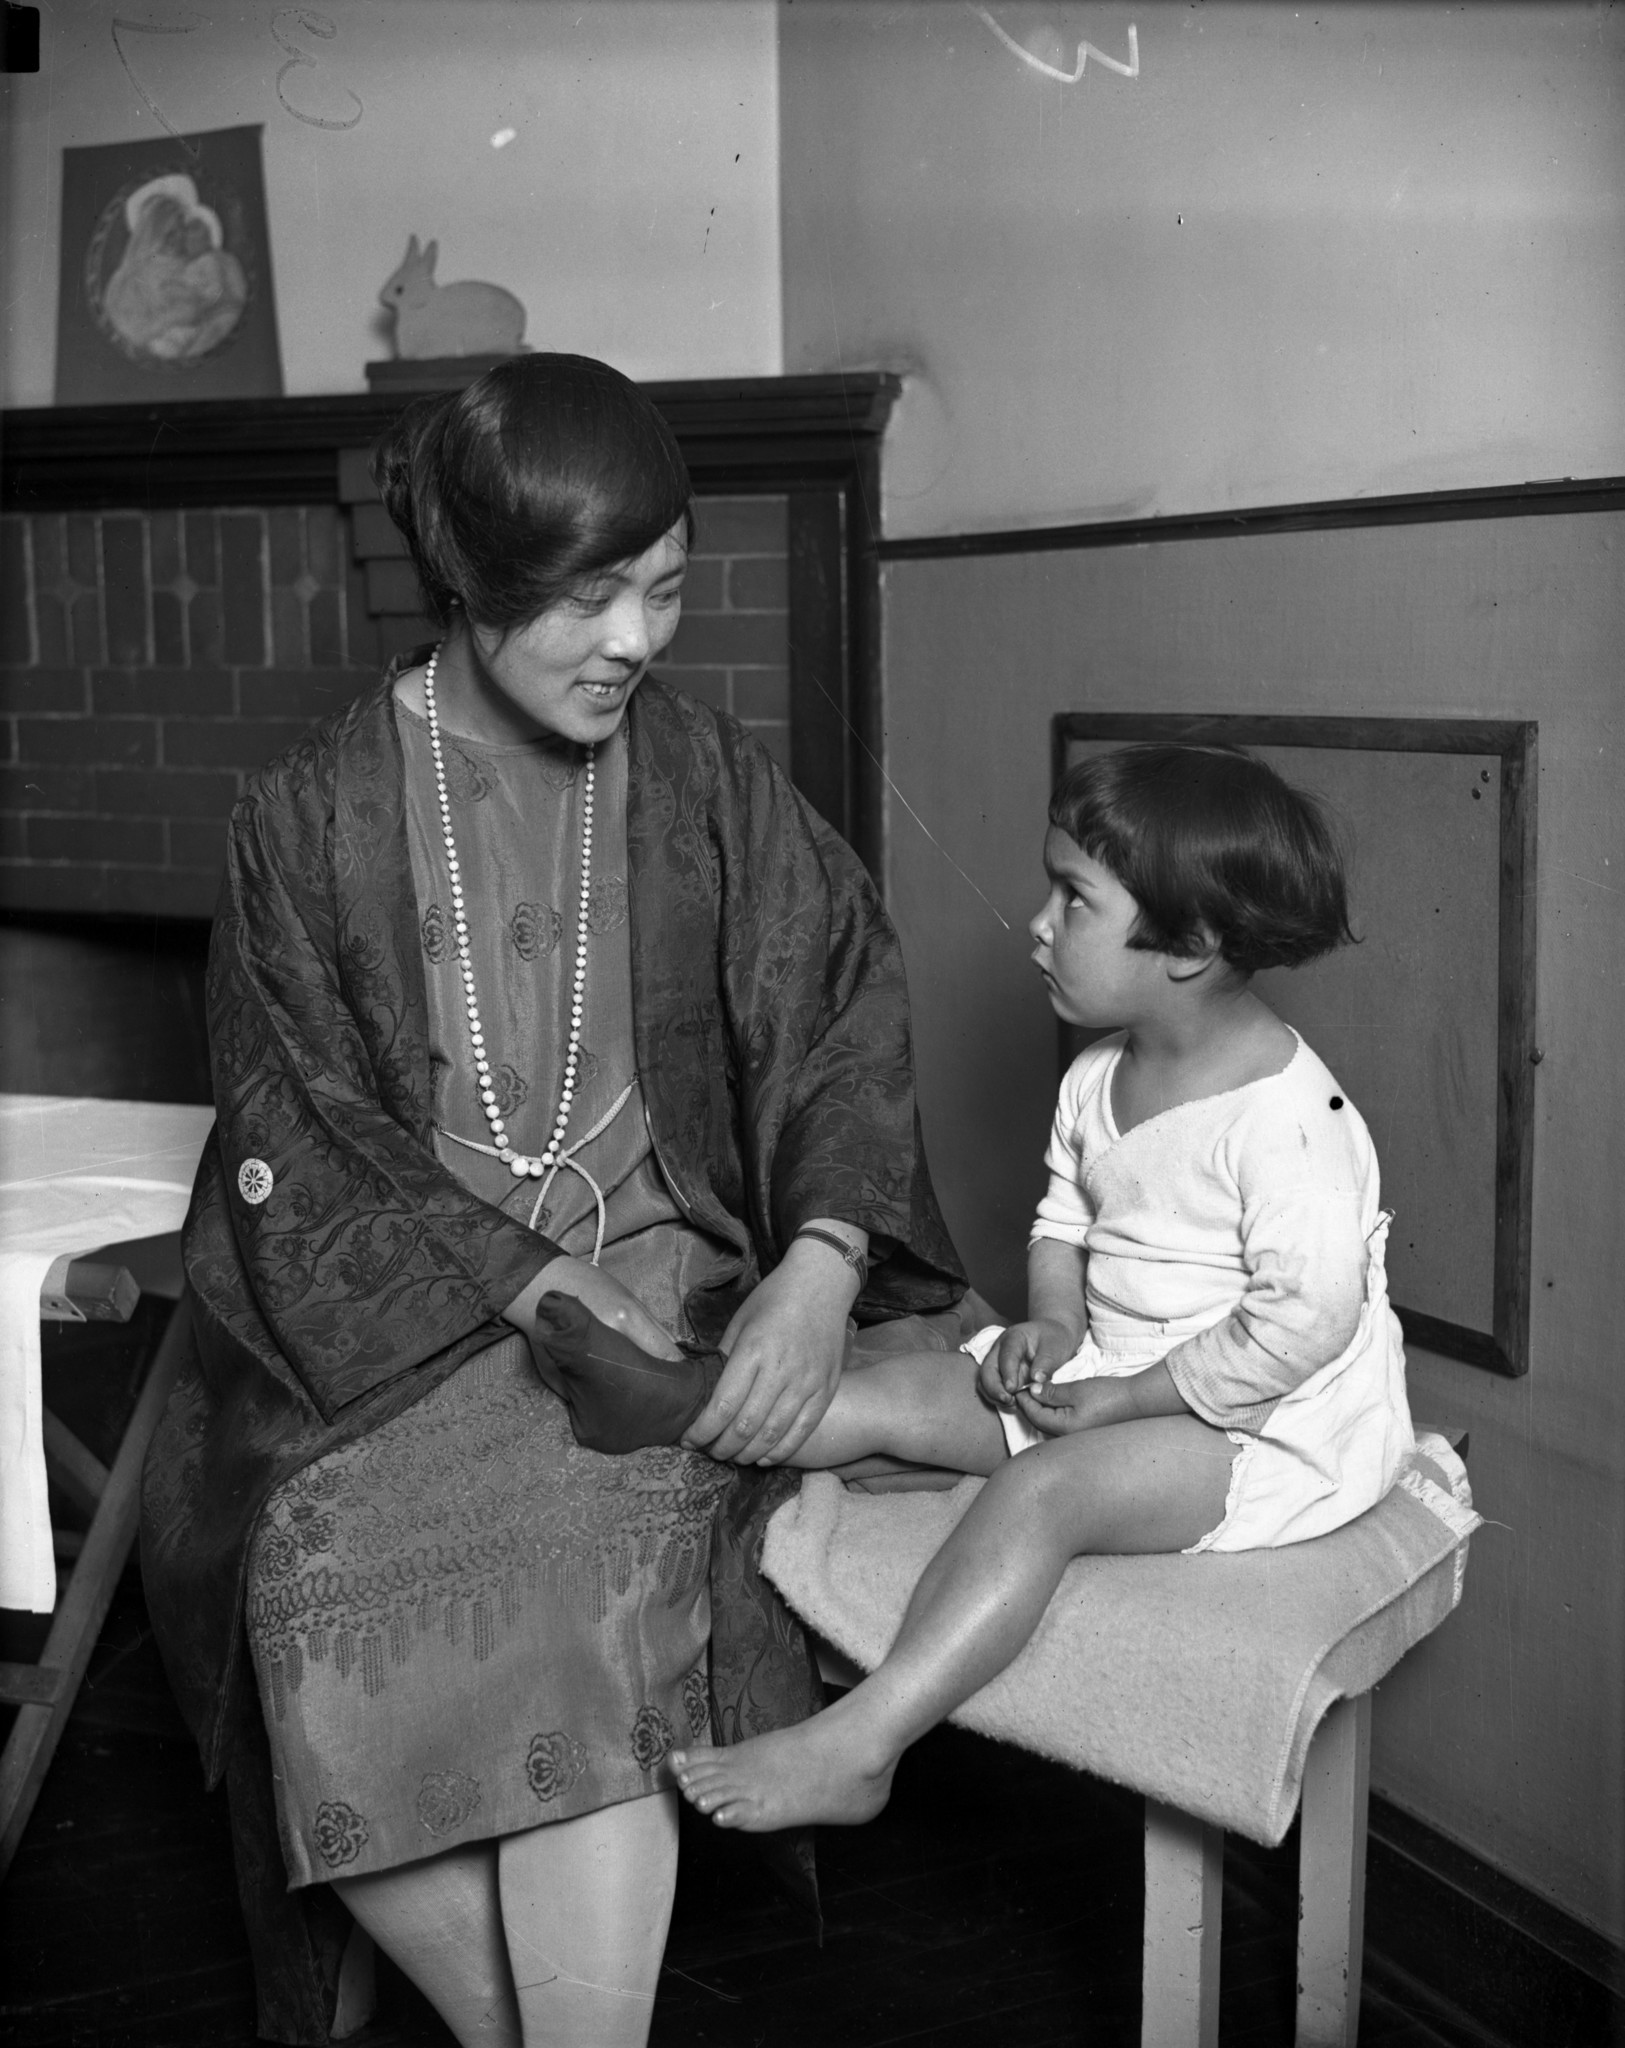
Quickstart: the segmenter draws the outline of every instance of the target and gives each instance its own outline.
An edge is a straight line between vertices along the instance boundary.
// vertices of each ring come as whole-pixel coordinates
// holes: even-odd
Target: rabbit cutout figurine
[[[503,288],[483,281],[464,280],[437,287],[432,276],[439,246],[433,239],[421,251],[415,234],[410,237],[403,262],[385,283],[379,295],[380,303],[394,311],[396,356],[409,360],[479,355],[500,355],[520,353],[526,315],[523,303]]]

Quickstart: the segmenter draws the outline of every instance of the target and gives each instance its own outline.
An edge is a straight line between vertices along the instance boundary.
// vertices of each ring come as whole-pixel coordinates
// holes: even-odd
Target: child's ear
[[[1167,969],[1170,980],[1178,983],[1191,981],[1212,969],[1222,959],[1219,938],[1205,926],[1200,926],[1196,934],[1196,950],[1187,955],[1167,955]]]

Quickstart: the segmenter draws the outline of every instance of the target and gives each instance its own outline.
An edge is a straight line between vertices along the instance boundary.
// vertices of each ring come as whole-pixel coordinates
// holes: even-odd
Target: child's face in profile
[[[1044,865],[1051,884],[1045,903],[1028,928],[1036,943],[1033,958],[1044,980],[1056,1013],[1066,1021],[1096,1029],[1132,1023],[1163,976],[1157,974],[1158,954],[1129,948],[1128,941],[1140,913],[1137,901],[1112,872],[1058,828],[1051,828],[1045,840]]]

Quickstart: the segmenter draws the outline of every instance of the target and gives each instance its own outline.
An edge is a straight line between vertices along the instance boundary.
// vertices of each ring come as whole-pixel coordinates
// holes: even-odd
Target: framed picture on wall
[[[1536,724],[1519,721],[1066,713],[1053,720],[1054,774],[1095,752],[1140,741],[1241,745],[1322,800],[1348,861],[1351,923],[1358,943],[1297,969],[1259,974],[1258,991],[1319,1053],[1361,1110],[1378,1151],[1384,1208],[1395,1212],[1387,1249],[1388,1288],[1408,1340],[1425,1349],[1514,1378],[1528,1371],[1535,1038],[1534,933]]]
[[[283,390],[261,154],[261,129],[256,125],[144,141],[64,149],[55,402],[68,405],[281,396]]]

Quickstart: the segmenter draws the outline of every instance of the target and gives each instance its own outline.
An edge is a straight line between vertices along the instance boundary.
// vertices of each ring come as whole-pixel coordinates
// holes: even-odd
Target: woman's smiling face
[[[1157,994],[1166,978],[1165,956],[1128,945],[1141,911],[1138,902],[1113,872],[1058,828],[1052,827],[1046,838],[1043,863],[1051,885],[1045,903],[1028,928],[1035,941],[1034,961],[1045,981],[1053,1007],[1064,1020],[1090,1028],[1131,1025],[1141,1013],[1148,996]]]
[[[688,560],[684,524],[681,520],[639,557],[605,570],[527,624],[507,630],[470,624],[469,635],[483,682],[534,728],[585,745],[607,740],[619,726],[632,695],[654,658],[671,642],[680,617],[682,584]]]

